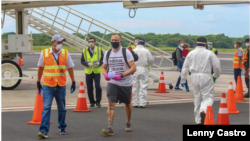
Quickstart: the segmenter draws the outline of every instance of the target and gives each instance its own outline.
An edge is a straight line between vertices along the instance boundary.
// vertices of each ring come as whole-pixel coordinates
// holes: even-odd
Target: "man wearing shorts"
[[[109,81],[107,85],[107,95],[109,103],[107,111],[108,117],[108,128],[106,128],[102,130],[102,134],[110,136],[114,135],[113,130],[113,123],[115,112],[115,106],[118,98],[120,103],[125,103],[125,108],[127,117],[125,130],[126,132],[130,132],[131,130],[131,126],[130,122],[132,111],[131,99],[132,85],[132,74],[136,71],[136,67],[134,59],[132,54],[127,48],[126,51],[126,55],[127,63],[125,60],[122,49],[121,44],[122,42],[121,35],[117,34],[113,34],[111,38],[111,41],[112,49],[108,57],[107,54],[108,52],[105,53],[103,61],[103,65],[102,72],[105,78],[105,80]],[[111,72],[115,73],[114,76],[109,75],[107,74]]]

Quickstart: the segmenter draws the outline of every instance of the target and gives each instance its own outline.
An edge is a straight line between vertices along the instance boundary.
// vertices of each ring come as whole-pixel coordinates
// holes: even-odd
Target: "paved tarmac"
[[[37,66],[38,60],[40,56],[40,52],[36,52],[36,54],[23,54],[23,59],[24,65],[22,66],[21,67],[23,71],[37,70]],[[220,54],[219,59],[220,59],[222,74],[229,74],[233,75],[234,74],[232,66],[232,62],[233,54]],[[83,70],[84,68],[80,61],[81,57],[81,53],[71,53],[71,56],[75,65],[74,70]],[[172,63],[169,61],[165,59],[164,59],[162,64],[161,67],[171,67]],[[154,64],[159,64],[161,60],[160,58],[156,58],[154,62]],[[177,71],[177,67],[175,66],[171,71]],[[155,68],[157,67],[152,67]],[[16,61],[17,63],[17,60]]]
[[[56,103],[54,101],[52,105],[51,120],[52,122],[48,140],[58,141],[56,140],[91,141],[95,140],[106,141],[104,140],[113,141],[148,141],[161,140],[178,141],[182,140],[182,124],[195,124],[193,110],[194,106],[193,101],[194,98],[192,85],[190,83],[190,92],[174,90],[170,90],[168,86],[165,87],[169,93],[160,94],[155,92],[158,88],[158,84],[150,82],[148,90],[148,98],[149,104],[146,109],[133,109],[132,120],[132,132],[128,133],[124,131],[125,123],[125,116],[126,116],[123,104],[117,105],[114,126],[114,130],[115,136],[111,137],[105,137],[101,134],[101,130],[107,127],[107,116],[106,112],[107,102],[106,89],[107,83],[103,77],[101,78],[102,96],[102,108],[91,108],[91,112],[87,113],[73,113],[72,110],[76,108],[76,104],[78,96],[79,85],[80,81],[84,82],[87,100],[89,104],[86,87],[84,69],[80,62],[81,53],[70,53],[75,64],[74,70],[76,82],[76,91],[72,94],[69,93],[69,89],[71,85],[71,81],[68,74],[67,77],[67,88],[66,103],[67,111],[66,122],[68,126],[66,130],[69,133],[65,136],[59,135],[57,119]],[[37,64],[39,57],[39,53],[34,54],[24,54],[23,59],[25,64],[21,67],[24,73],[34,77],[31,79],[24,79],[16,89],[10,91],[6,90],[1,91],[2,103],[2,140],[7,141],[29,141],[40,140],[37,136],[39,129],[39,125],[27,125],[27,122],[31,120],[32,118],[36,94],[37,68]],[[220,99],[222,92],[227,94],[229,82],[234,82],[232,63],[231,58],[233,54],[224,54],[218,57],[221,61],[222,74],[215,84],[214,87],[214,101],[213,110],[215,122],[217,121]],[[237,102],[237,107],[241,114],[234,115],[230,115],[230,124],[249,124],[249,99],[245,98],[246,102]],[[170,82],[175,85],[179,73],[174,69],[170,71],[164,71],[164,76],[165,80]],[[170,68],[170,63],[166,61],[163,62],[164,67],[169,66]],[[247,90],[244,80],[242,76],[243,89]],[[158,76],[160,75],[160,71],[150,71]],[[187,77],[189,84],[190,82],[190,76]],[[159,62],[159,59],[155,59],[156,63]],[[235,83],[233,87],[235,88]]]
[[[193,109],[194,108],[193,103],[183,103],[179,104],[149,105],[144,109],[133,108],[131,124],[132,124],[132,132],[124,132],[126,116],[124,107],[116,107],[114,122],[114,136],[106,137],[101,134],[101,130],[107,127],[107,120],[106,107],[98,108],[92,108],[91,112],[87,113],[76,113],[72,112],[72,109],[67,109],[66,123],[68,125],[66,129],[68,133],[67,135],[60,135],[59,133],[57,119],[57,111],[52,109],[51,118],[52,123],[50,127],[49,138],[46,140],[61,141],[135,141],[159,141],[163,140],[174,141],[182,141],[182,129],[183,125],[195,125]],[[31,111],[23,111],[19,112],[2,112],[2,141],[33,141],[40,140],[37,134],[39,131],[39,125],[28,125],[27,122],[31,120],[33,112]],[[240,112],[239,114],[230,114],[230,124],[249,124],[249,104],[245,103],[237,103],[237,107]],[[217,120],[219,105],[219,101],[215,101],[213,107],[213,112],[215,123]]]

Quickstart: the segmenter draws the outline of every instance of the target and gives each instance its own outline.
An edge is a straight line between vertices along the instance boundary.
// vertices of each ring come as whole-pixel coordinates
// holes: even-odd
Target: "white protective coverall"
[[[147,89],[149,81],[148,69],[148,65],[152,66],[154,61],[154,60],[149,50],[147,49],[142,45],[138,45],[137,44],[136,49],[132,50],[138,55],[139,59],[135,62],[137,70],[133,75],[133,90],[132,88],[133,96],[133,106],[141,106],[145,107],[147,103]]]
[[[188,54],[184,62],[181,73],[181,83],[185,83],[186,82],[186,78],[189,72],[191,72],[191,83],[193,87],[194,97],[195,97],[194,104],[194,109],[195,121],[198,125],[199,124],[201,123],[201,119],[200,114],[202,112],[206,113],[207,106],[212,106],[213,102],[213,97],[214,83],[211,74],[212,67],[213,69],[215,78],[219,78],[221,72],[220,63],[219,59],[217,57],[214,53],[209,50],[208,51],[205,47],[197,46],[195,49]]]

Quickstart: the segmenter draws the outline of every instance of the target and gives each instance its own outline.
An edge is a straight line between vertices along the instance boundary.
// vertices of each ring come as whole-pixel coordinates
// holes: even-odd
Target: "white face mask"
[[[180,46],[183,47],[184,45],[184,43],[181,43]]]
[[[250,45],[249,43],[246,43],[246,46],[249,47]]]
[[[234,46],[236,48],[237,48],[235,43]]]
[[[138,44],[138,40],[135,41],[135,46],[139,45]]]
[[[58,44],[56,47],[56,49],[57,51],[61,49],[62,48],[62,44]]]
[[[89,47],[93,48],[95,45],[93,43],[89,43]]]

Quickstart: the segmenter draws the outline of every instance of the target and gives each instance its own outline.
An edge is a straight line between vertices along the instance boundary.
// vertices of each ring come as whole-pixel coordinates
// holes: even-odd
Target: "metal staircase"
[[[54,14],[45,7],[43,8],[39,8],[27,9],[28,19],[28,25],[33,28],[51,37],[55,34],[59,34],[67,40],[65,44],[78,50],[78,51],[82,51],[83,48],[87,47],[88,43],[87,41],[89,37],[96,37],[98,46],[105,50],[111,48],[110,43],[110,33],[118,33],[122,35],[122,39],[128,41],[130,46],[134,41],[134,37],[126,33],[120,31],[87,15],[68,6],[58,6],[57,8],[56,14]],[[173,62],[170,58],[172,58],[170,54],[155,47],[149,44],[146,46],[152,48],[151,53],[156,61],[160,63],[155,63],[150,70],[170,70],[174,67]],[[96,35],[90,32],[93,27],[103,31],[102,35]],[[15,12],[11,11],[7,11],[5,14],[15,19]],[[168,60],[172,65],[167,64],[163,64],[164,60]],[[151,78],[158,78],[157,76],[151,74]],[[87,22],[90,26],[85,26]],[[60,13],[64,13],[62,18],[60,15],[63,15]],[[73,16],[75,20],[71,20]]]

